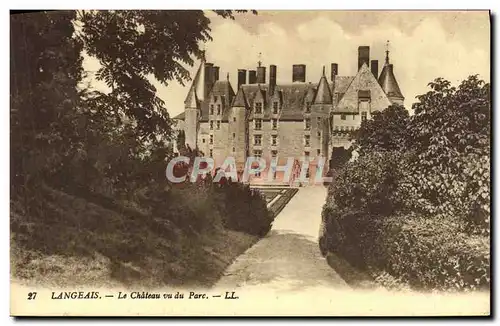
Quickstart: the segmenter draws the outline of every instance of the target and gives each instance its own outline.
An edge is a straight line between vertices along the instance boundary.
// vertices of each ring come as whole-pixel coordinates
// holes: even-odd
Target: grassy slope
[[[103,286],[129,286],[154,287],[163,285],[196,286],[209,286],[217,280],[228,265],[240,254],[257,241],[257,237],[242,233],[224,229],[219,223],[214,223],[200,232],[189,227],[189,223],[177,223],[130,208],[99,204],[46,187],[43,191],[45,203],[44,217],[30,220],[17,214],[14,208],[11,213],[11,276],[22,282],[31,282],[47,285],[70,286],[84,285]]]

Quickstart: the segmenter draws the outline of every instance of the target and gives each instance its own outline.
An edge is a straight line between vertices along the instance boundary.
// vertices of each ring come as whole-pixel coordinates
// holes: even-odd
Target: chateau
[[[317,83],[306,82],[306,66],[302,64],[293,65],[292,79],[289,83],[277,84],[277,65],[269,65],[269,77],[265,67],[259,62],[255,70],[238,69],[236,92],[228,79],[219,81],[219,67],[202,60],[185,100],[185,111],[176,117],[179,129],[184,130],[186,143],[192,148],[197,148],[206,155],[213,158],[217,167],[229,156],[234,157],[238,171],[244,168],[247,156],[263,157],[267,162],[278,159],[279,165],[285,165],[289,156],[299,160],[304,157],[309,157],[310,169],[315,169],[318,157],[325,156],[327,163],[333,147],[349,147],[351,143],[349,139],[350,133],[358,128],[364,119],[370,119],[373,112],[383,110],[392,104],[403,104],[404,98],[396,80],[387,49],[384,65],[380,74],[378,60],[370,60],[370,47],[361,45],[358,49],[358,70],[355,76],[338,76],[338,63],[332,63],[329,77],[323,66],[323,75]]]

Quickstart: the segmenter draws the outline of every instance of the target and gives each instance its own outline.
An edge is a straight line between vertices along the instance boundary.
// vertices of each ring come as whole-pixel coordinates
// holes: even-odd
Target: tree
[[[10,111],[11,127],[11,186],[13,197],[41,179],[49,177],[63,166],[65,159],[74,155],[77,145],[72,141],[77,137],[75,125],[77,121],[77,108],[80,95],[77,89],[77,85],[83,75],[81,52],[83,45],[73,37],[74,31],[72,23],[76,16],[74,11],[62,11],[60,12],[42,12],[34,14],[12,14],[10,18],[11,28],[11,79],[11,107]]]
[[[354,147],[362,154],[372,151],[391,151],[396,150],[398,151],[407,150],[409,146],[408,139],[408,126],[410,119],[408,111],[404,107],[397,105],[393,105],[382,111],[377,111],[372,113],[372,119],[363,121],[359,129],[354,133]]]
[[[22,183],[26,188],[32,180],[52,180],[57,173],[59,181],[68,178],[94,189],[116,186],[129,189],[150,183],[153,176],[163,176],[164,160],[169,154],[166,142],[172,140],[171,120],[151,81],[151,76],[166,85],[174,79],[182,83],[190,79],[187,67],[202,55],[201,43],[210,40],[210,21],[203,11],[68,11],[44,12],[27,15],[11,15],[11,149],[11,183],[17,191]],[[101,65],[95,76],[109,85],[110,92],[91,91],[80,85],[83,75],[81,51],[98,59]],[[234,11],[223,10],[215,12],[223,17],[234,19]]]
[[[405,185],[408,196],[416,207],[428,213],[465,219],[466,223],[471,223],[473,228],[480,227],[481,232],[488,232],[489,223],[490,203],[490,85],[481,80],[476,76],[471,76],[456,87],[452,87],[450,82],[439,78],[429,84],[431,91],[416,98],[420,101],[412,106],[416,113],[409,126],[413,154],[408,163]]]
[[[166,139],[170,139],[172,135],[172,124],[163,102],[157,95],[156,90],[148,78],[152,76],[165,85],[172,80],[176,80],[182,85],[191,78],[185,65],[192,66],[195,58],[200,58],[204,54],[199,44],[211,40],[209,24],[210,20],[203,11],[173,10],[166,11],[152,10],[112,10],[108,11],[79,11],[78,19],[81,24],[81,30],[78,34],[86,52],[99,60],[101,67],[96,74],[96,79],[105,81],[111,91],[107,93],[96,93],[95,103],[118,119],[129,119],[137,123],[137,136],[154,143]],[[214,11],[222,17],[234,19],[233,11],[227,10]]]

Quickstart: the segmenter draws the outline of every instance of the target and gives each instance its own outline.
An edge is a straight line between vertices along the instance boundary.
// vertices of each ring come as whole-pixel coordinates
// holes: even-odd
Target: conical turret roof
[[[393,68],[393,64],[389,64],[389,51],[386,51],[386,55],[385,64],[381,73],[379,77],[378,81],[382,88],[389,98],[404,98],[401,91],[394,74]]]
[[[189,91],[184,102],[186,107],[194,108],[198,107],[199,101],[204,101],[205,91],[206,86],[204,81],[205,79],[205,59],[203,55],[200,65],[194,78]]]
[[[332,104],[332,96],[330,88],[327,80],[325,74],[325,67],[323,67],[323,74],[319,82],[316,94],[314,101],[314,104]]]

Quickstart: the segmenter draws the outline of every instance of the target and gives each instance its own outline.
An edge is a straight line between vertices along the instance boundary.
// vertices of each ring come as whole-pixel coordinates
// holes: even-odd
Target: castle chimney
[[[375,78],[378,79],[378,60],[371,60],[371,64],[370,65],[371,71]]]
[[[239,89],[241,85],[246,84],[246,75],[247,71],[244,69],[238,69],[238,89]]]
[[[214,66],[213,69],[213,82],[218,81],[219,79],[219,72],[220,68],[218,66]]]
[[[276,65],[270,65],[270,69],[269,84],[269,90],[271,97],[274,93],[275,87],[276,87],[277,69]]]
[[[257,80],[256,75],[256,71],[254,70],[250,70],[249,73],[249,79],[248,83],[251,84],[255,84]]]
[[[213,63],[205,63],[205,76],[204,81],[206,86],[205,89],[205,98],[207,97],[210,92],[214,82],[213,75],[214,77]]]
[[[292,82],[305,82],[306,69],[306,65],[302,64],[295,64],[294,66],[293,64],[292,75]]]
[[[336,63],[332,63],[331,66],[331,81],[334,81],[336,75],[337,76],[338,74],[338,64]]]
[[[265,84],[266,82],[266,67],[260,66],[258,67],[257,68],[257,83],[260,84]]]
[[[358,49],[358,70],[362,67],[363,63],[366,63],[368,67],[370,64],[370,50],[369,46],[359,46]]]

